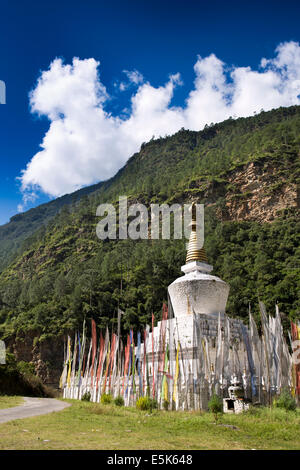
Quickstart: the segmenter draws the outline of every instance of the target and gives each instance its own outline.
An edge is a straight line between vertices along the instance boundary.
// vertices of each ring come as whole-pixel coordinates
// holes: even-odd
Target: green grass
[[[183,449],[187,450],[198,449],[300,449],[300,409],[296,413],[275,409],[271,410],[265,409],[258,410],[253,414],[248,413],[241,415],[222,415],[219,425],[215,425],[213,417],[210,413],[153,411],[152,414],[131,408],[119,407],[112,405],[104,405],[72,400],[67,400],[72,406],[60,412],[42,416],[13,421],[0,425],[0,449],[104,449],[115,450],[128,449],[163,449],[170,450]],[[224,426],[224,424],[233,425],[239,429]]]
[[[12,407],[20,405],[24,402],[23,398],[19,396],[1,396],[0,394],[0,409],[3,409]]]

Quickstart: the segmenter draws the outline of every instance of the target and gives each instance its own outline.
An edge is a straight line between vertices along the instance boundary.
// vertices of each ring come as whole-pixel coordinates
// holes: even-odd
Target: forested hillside
[[[216,182],[223,178],[225,172],[243,163],[273,156],[280,159],[292,152],[298,154],[300,141],[300,109],[296,106],[288,108],[282,108],[269,112],[263,112],[254,117],[234,120],[230,119],[222,123],[208,126],[201,132],[195,132],[183,130],[172,136],[155,140],[142,145],[140,152],[131,157],[125,166],[112,178],[104,183],[85,188],[13,217],[9,223],[0,227],[0,272],[22,249],[22,243],[40,227],[46,225],[64,205],[72,205],[89,194],[95,194],[95,201],[116,199],[120,194],[142,194],[152,201],[160,201],[168,199],[176,199],[187,191],[190,192],[205,188],[211,181]],[[291,180],[294,176],[288,167],[285,176]]]
[[[299,237],[300,125],[300,107],[290,107],[262,113],[251,118],[231,119],[219,124],[208,126],[201,132],[181,130],[177,134],[143,144],[139,153],[133,155],[116,176],[76,198],[76,202],[63,205],[59,212],[57,205],[52,215],[48,204],[34,210],[15,219],[0,230],[3,270],[0,276],[0,333],[5,337],[21,336],[30,331],[41,340],[62,334],[81,326],[83,318],[94,318],[99,327],[112,326],[116,323],[118,305],[125,313],[122,319],[122,332],[132,327],[136,329],[149,322],[152,311],[159,319],[163,300],[167,301],[167,286],[180,274],[180,268],[185,259],[185,240],[144,240],[100,241],[96,235],[96,207],[103,202],[117,203],[119,195],[127,195],[130,200],[149,204],[155,202],[196,202],[205,204],[205,246],[210,264],[214,264],[214,272],[231,285],[227,312],[232,316],[247,317],[249,302],[255,315],[259,298],[272,313],[277,302],[287,324],[288,318],[299,317],[300,257]],[[25,224],[27,238],[18,236]],[[13,260],[4,268],[6,260]],[[32,227],[26,225],[31,218]]]
[[[8,265],[17,254],[22,252],[22,247],[24,240],[28,239],[36,230],[42,226],[46,226],[49,221],[56,215],[63,206],[75,204],[74,203],[84,196],[100,188],[102,183],[81,189],[71,194],[67,194],[48,203],[43,204],[37,207],[11,217],[10,221],[0,227],[0,272]]]

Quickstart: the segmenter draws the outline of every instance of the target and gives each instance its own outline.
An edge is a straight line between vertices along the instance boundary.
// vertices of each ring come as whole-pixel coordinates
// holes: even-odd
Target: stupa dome
[[[208,274],[213,270],[213,266],[209,265],[204,249],[198,242],[196,228],[197,224],[194,210],[192,205],[192,216],[191,231],[186,259],[186,263],[181,269],[184,273],[184,275],[175,280],[168,288],[170,298],[175,317],[179,317],[190,314],[206,314],[212,316],[216,316],[220,313],[225,313],[226,305],[229,293],[229,285],[218,277]]]

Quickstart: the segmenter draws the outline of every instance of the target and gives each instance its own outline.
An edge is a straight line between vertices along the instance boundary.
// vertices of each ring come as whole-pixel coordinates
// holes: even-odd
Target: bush
[[[108,404],[112,403],[112,395],[110,394],[103,394],[101,397],[101,401],[100,399],[101,404]]]
[[[85,401],[90,402],[91,398],[91,394],[88,390],[88,392],[86,392],[82,395],[81,400],[81,401]]]
[[[218,415],[223,413],[223,403],[221,398],[215,394],[213,394],[213,395],[208,403],[208,407],[211,413],[212,412],[214,414],[215,422],[216,424],[218,420]]]
[[[164,400],[163,403],[163,407],[165,411],[168,411],[169,407],[169,401],[168,400]]]
[[[124,400],[122,396],[117,396],[114,400],[114,404],[117,406],[124,406]]]
[[[6,364],[0,365],[0,393],[8,395],[17,395],[39,397],[48,397],[54,396],[54,391],[44,385],[40,377],[37,376],[32,373],[33,368],[33,364],[22,361],[18,363],[12,353],[8,352],[6,354]]]
[[[156,409],[158,408],[158,404],[156,400],[151,398],[150,399],[150,410],[153,411],[151,410]]]
[[[147,397],[141,397],[137,400],[136,405],[136,407],[140,410],[144,411],[148,410],[148,411],[152,412],[152,410],[158,408],[157,401],[151,398]]]
[[[137,400],[136,404],[136,408],[143,411],[151,409],[150,408],[150,399],[147,397],[141,397]]]
[[[284,409],[287,411],[295,411],[297,406],[295,399],[293,398],[288,390],[283,390],[279,397],[276,399],[274,399],[273,403],[274,407]]]
[[[31,362],[30,362],[21,361],[17,363],[17,367],[18,371],[24,375],[35,375],[35,367],[33,363]]]

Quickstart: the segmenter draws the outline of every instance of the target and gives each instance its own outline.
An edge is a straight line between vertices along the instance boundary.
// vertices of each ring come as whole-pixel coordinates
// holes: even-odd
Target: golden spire
[[[197,233],[196,229],[197,225],[196,218],[196,207],[194,201],[192,204],[192,213],[191,232],[189,240],[187,253],[186,260],[186,264],[190,262],[197,261],[201,262],[208,263],[208,260],[205,252],[204,247],[203,247],[199,249],[199,244],[197,238]]]

